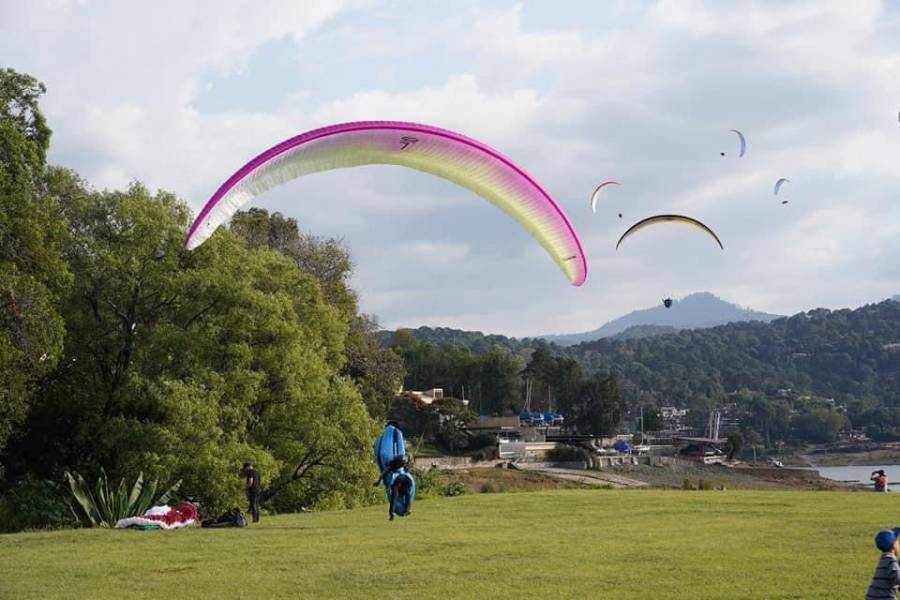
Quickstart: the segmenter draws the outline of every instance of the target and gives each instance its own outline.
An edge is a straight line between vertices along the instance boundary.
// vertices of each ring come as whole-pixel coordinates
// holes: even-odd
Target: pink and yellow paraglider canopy
[[[334,169],[374,164],[398,165],[418,170],[446,179],[472,191],[504,211],[529,231],[551,256],[573,285],[580,286],[587,276],[587,261],[575,230],[561,208],[541,186],[521,168],[500,153],[479,142],[454,132],[423,124],[385,121],[366,121],[339,124],[313,130],[288,139],[268,149],[247,163],[222,184],[204,206],[190,227],[186,243],[189,250],[198,247],[249,200],[277,185],[304,175]]]

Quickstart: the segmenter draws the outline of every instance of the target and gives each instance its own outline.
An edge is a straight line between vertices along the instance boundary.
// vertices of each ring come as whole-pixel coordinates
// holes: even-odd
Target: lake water
[[[896,491],[900,491],[897,485],[890,484],[900,484],[900,465],[875,465],[861,466],[852,466],[814,467],[819,472],[822,477],[838,481],[852,481],[870,484],[870,476],[872,472],[879,469],[883,469],[888,479],[889,486],[894,488]]]

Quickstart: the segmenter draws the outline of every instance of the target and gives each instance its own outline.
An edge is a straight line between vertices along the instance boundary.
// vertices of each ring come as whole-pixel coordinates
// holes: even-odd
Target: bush
[[[692,490],[694,489],[689,478],[683,478],[682,485],[682,489],[685,490]]]
[[[471,458],[475,461],[482,461],[495,460],[499,458],[498,448],[495,446],[490,446],[484,447],[472,453]]]
[[[481,433],[470,436],[468,443],[468,449],[474,451],[489,448],[496,449],[497,443],[496,435],[491,434]]]
[[[443,490],[442,495],[450,497],[460,496],[465,494],[467,490],[462,482],[458,481],[451,481]]]
[[[572,446],[562,445],[554,448],[547,452],[547,460],[550,462],[563,462],[586,461],[587,457],[584,450]]]
[[[445,478],[438,468],[431,468],[429,469],[412,471],[416,480],[417,494],[422,495],[428,495],[431,493],[442,493]]]
[[[29,529],[63,528],[77,526],[77,521],[71,511],[63,487],[52,481],[27,478],[11,485],[5,490],[0,498],[0,533],[5,533]]]
[[[120,480],[117,487],[110,486],[104,469],[100,468],[100,476],[92,489],[79,473],[65,472],[72,497],[72,512],[87,527],[113,527],[121,519],[143,514],[150,507],[164,504],[177,490],[181,483],[180,480],[163,492],[157,493],[158,480],[152,480],[145,483],[140,473],[131,488],[127,488],[124,478]]]
[[[490,482],[486,482],[481,485],[480,490],[481,493],[495,493],[496,491],[495,486]]]

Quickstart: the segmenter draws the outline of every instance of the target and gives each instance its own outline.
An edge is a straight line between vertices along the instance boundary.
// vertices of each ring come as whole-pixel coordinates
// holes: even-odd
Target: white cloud
[[[879,1],[732,2],[663,0],[647,3],[592,4],[569,16],[532,2],[500,7],[328,2],[115,3],[111,2],[3,3],[0,21],[0,52],[8,66],[32,73],[49,84],[45,105],[54,133],[51,159],[77,169],[98,187],[118,187],[135,178],[176,191],[197,208],[231,170],[280,139],[331,122],[359,119],[398,119],[433,123],[477,137],[522,164],[558,199],[582,236],[592,266],[584,288],[572,289],[539,247],[504,215],[448,183],[401,169],[363,169],[312,176],[261,199],[259,204],[286,212],[317,233],[345,237],[353,250],[363,309],[379,312],[385,325],[445,324],[520,335],[591,329],[633,308],[655,304],[662,296],[709,290],[754,308],[779,312],[860,303],[900,291],[900,249],[897,245],[900,136],[897,114],[900,91],[900,15]],[[277,75],[297,84],[269,109],[236,98],[229,110],[206,111],[200,99],[224,80],[236,81],[253,70],[260,51],[286,40],[297,70]],[[715,228],[727,246],[724,254],[693,230],[661,227],[615,253],[615,240],[630,223],[648,214],[681,211],[697,216]],[[603,196],[599,214],[591,214],[587,199],[595,184],[609,178],[623,183]],[[733,127],[744,130],[750,144],[745,158],[735,158]],[[788,206],[772,195],[774,180],[783,176],[792,180],[782,193]],[[247,95],[274,93],[266,86]]]

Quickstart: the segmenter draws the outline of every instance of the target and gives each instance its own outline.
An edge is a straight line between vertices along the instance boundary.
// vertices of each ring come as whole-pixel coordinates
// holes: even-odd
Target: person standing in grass
[[[249,506],[248,512],[252,515],[252,523],[258,523],[260,510],[259,499],[261,488],[258,471],[255,470],[250,462],[245,462],[243,466],[243,472],[245,476],[245,490],[247,495]]]
[[[875,537],[875,545],[882,553],[873,576],[872,581],[866,593],[866,600],[896,600],[898,585],[900,585],[900,568],[897,557],[900,553],[900,528],[880,530]]]

